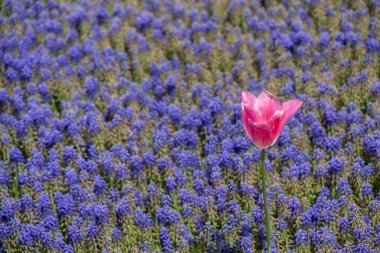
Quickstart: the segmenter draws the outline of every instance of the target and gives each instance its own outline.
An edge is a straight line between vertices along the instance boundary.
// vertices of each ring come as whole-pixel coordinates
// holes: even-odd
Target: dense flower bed
[[[267,243],[259,171],[261,151],[254,146],[246,135],[241,119],[241,91],[247,89],[255,94],[266,89],[284,101],[297,98],[305,102],[299,112],[288,122],[275,146],[268,149],[266,167],[269,177],[269,193],[275,252],[380,252],[380,53],[379,34],[380,2],[376,0],[355,1],[239,0],[169,1],[150,0],[106,1],[6,0],[0,2],[0,249],[5,252],[262,252]]]

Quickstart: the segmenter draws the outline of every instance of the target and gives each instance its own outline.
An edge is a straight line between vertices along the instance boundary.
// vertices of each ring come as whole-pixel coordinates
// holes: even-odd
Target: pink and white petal
[[[252,137],[253,130],[254,132],[253,125],[249,122],[252,122],[251,116],[247,115],[246,111],[243,111],[242,114],[242,119],[245,130],[248,135],[251,139],[253,142],[251,135]]]
[[[280,123],[283,116],[285,112],[283,111],[285,110],[276,110],[274,114],[273,114],[271,118],[268,122],[268,124],[271,128],[273,132],[274,131],[278,128],[279,123]]]
[[[276,97],[268,91],[264,91],[260,93],[258,97],[259,100],[263,100],[267,99],[272,100],[277,100],[275,101],[279,102],[278,98]]]
[[[274,139],[274,143],[277,140],[281,133],[283,129],[283,128],[289,119],[291,119],[296,113],[303,103],[301,100],[295,99],[293,100],[288,101],[284,103],[283,102],[282,108],[283,106],[284,113],[279,123],[278,124],[277,129],[273,130]]]
[[[244,122],[244,118],[248,120],[249,119],[253,121],[254,122],[256,122],[256,116],[255,111],[249,108],[246,108],[242,110],[242,114],[243,120]]]
[[[254,109],[254,104],[257,99],[255,95],[246,90],[243,90],[242,95],[242,100],[241,102],[243,110],[248,107],[249,108]]]
[[[283,103],[282,106],[282,107],[284,111],[284,116],[283,116],[286,120],[287,121],[295,115],[298,110],[302,105],[304,103],[300,100],[298,99],[294,99]]]
[[[269,92],[265,91],[260,94],[255,102],[255,109],[257,109],[258,110],[257,115],[259,115],[258,118],[261,122],[266,122],[270,120],[273,114],[277,111],[282,109],[281,105],[278,99]]]
[[[264,149],[270,147],[272,142],[273,142],[273,136],[271,128],[267,124],[263,123],[255,123],[250,120],[248,121],[250,127],[249,136],[256,146],[262,149]]]
[[[248,91],[244,90],[242,93],[242,103],[241,101],[242,107],[242,112],[243,116],[245,113],[247,117],[252,119],[252,121],[256,122],[257,116],[256,117],[256,112],[254,109],[254,104],[257,99],[254,94],[253,94]]]

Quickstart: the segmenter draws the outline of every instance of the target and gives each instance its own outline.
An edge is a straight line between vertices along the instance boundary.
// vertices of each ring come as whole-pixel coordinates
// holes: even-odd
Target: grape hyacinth
[[[286,252],[305,253],[328,252],[380,252],[380,27],[380,5],[377,0],[362,1],[280,1],[270,0],[170,1],[148,0],[69,1],[65,0],[30,1],[4,0],[0,6],[0,252]]]

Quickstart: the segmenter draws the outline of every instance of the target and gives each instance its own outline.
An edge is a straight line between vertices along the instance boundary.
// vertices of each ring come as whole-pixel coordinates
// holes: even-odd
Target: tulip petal
[[[243,109],[247,108],[247,107],[252,109],[254,108],[254,104],[257,99],[255,95],[246,90],[245,89],[242,93],[242,102],[241,100],[242,107]]]
[[[301,100],[295,99],[283,103],[282,107],[284,111],[284,113],[279,123],[278,124],[277,129],[273,131],[274,139],[273,144],[274,144],[280,135],[282,131],[283,128],[289,119],[291,119],[296,113],[303,103]]]
[[[271,127],[272,131],[276,131],[280,122],[281,122],[281,120],[284,114],[284,110],[277,110],[272,116],[268,123],[269,126]]]
[[[265,91],[261,93],[260,94],[255,102],[255,111],[257,111],[256,115],[259,122],[268,122],[271,118],[273,114],[277,111],[282,109],[281,105],[278,99],[269,92]]]
[[[256,96],[248,91],[246,90],[245,89],[242,93],[242,99],[241,103],[242,105],[243,117],[249,118],[253,121],[256,121],[256,114],[254,108],[255,101],[257,100]],[[244,115],[245,113],[245,117]]]
[[[271,144],[273,139],[273,135],[271,127],[267,124],[265,123],[261,123],[253,122],[253,121],[249,119],[248,121],[248,125],[246,127],[247,132],[250,138],[254,143],[256,146],[262,149],[268,148]]]
[[[297,99],[294,99],[283,103],[283,105],[282,106],[285,112],[283,118],[283,120],[287,121],[295,115],[298,110],[302,105],[303,103],[302,101]]]
[[[263,100],[267,100],[265,99],[272,100],[276,100],[278,103],[278,101],[277,97],[276,97],[268,91],[263,91],[265,92],[261,92],[258,97],[259,101],[260,99]]]

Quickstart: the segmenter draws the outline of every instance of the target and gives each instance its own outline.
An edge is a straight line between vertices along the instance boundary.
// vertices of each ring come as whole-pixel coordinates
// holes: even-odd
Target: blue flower
[[[62,194],[61,192],[57,192],[55,195],[54,202],[55,200],[56,209],[59,216],[68,216],[75,213],[76,209],[75,203],[74,199],[72,195],[68,193],[69,194]]]
[[[124,217],[125,217],[131,213],[131,204],[129,198],[126,196],[122,198],[116,206],[115,209],[115,213],[117,218],[120,219]]]
[[[341,195],[351,195],[353,193],[350,186],[349,182],[345,179],[344,179],[340,181],[339,180],[338,187],[338,193]]]
[[[95,238],[100,236],[100,233],[98,228],[94,223],[90,223],[87,228],[87,237],[91,238]]]
[[[158,208],[157,212],[156,213],[158,222],[160,225],[169,226],[180,222],[180,217],[177,211],[172,209],[168,207],[164,207],[162,208]]]
[[[373,196],[374,194],[372,186],[367,182],[365,183],[361,186],[361,190],[362,194],[364,197],[369,196]]]
[[[98,176],[95,177],[94,182],[94,192],[98,197],[102,197],[105,193],[108,188],[108,186],[107,184],[102,177],[98,175]]]
[[[173,252],[174,248],[174,247],[172,243],[168,229],[164,227],[163,226],[160,230],[159,236],[163,252],[166,253],[168,253]]]
[[[94,98],[99,90],[99,82],[97,78],[93,76],[91,76],[85,81],[85,85],[86,93],[89,97]]]
[[[332,158],[327,166],[328,173],[331,175],[337,175],[342,174],[344,169],[344,165],[342,163],[338,158],[334,157],[335,158]]]
[[[154,224],[152,219],[150,215],[140,211],[136,211],[134,214],[134,217],[135,225],[142,228],[146,228],[153,227]]]
[[[10,162],[18,164],[16,163],[24,163],[25,161],[24,155],[22,153],[18,148],[11,148],[9,155],[10,159]]]
[[[79,228],[75,225],[73,225],[69,227],[68,232],[68,236],[71,243],[76,244],[80,243],[84,238],[83,234],[82,233]]]

